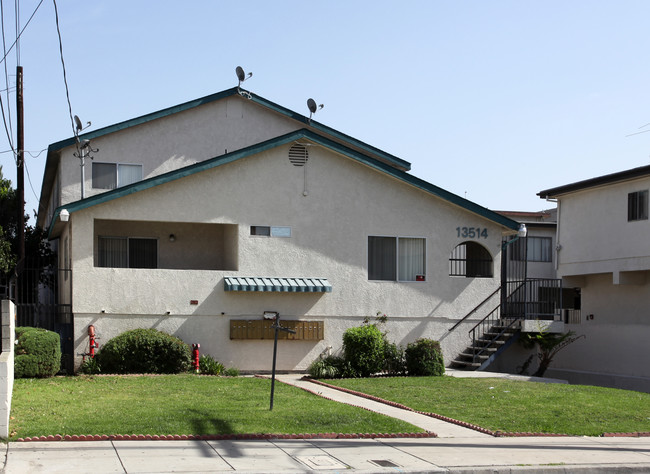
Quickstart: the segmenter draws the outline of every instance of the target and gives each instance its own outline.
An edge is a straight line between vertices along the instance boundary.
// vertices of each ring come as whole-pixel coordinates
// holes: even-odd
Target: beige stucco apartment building
[[[549,375],[567,379],[574,383],[594,384],[650,391],[650,369],[647,360],[650,325],[650,224],[648,218],[648,191],[650,187],[650,166],[645,166],[545,190],[538,193],[541,198],[556,200],[558,221],[555,254],[558,276],[562,278],[564,287],[581,289],[581,317],[566,328],[586,337],[575,342],[560,353],[549,371]]]
[[[282,342],[278,354],[278,370],[303,370],[320,354],[340,350],[342,331],[379,312],[389,315],[388,338],[403,345],[423,336],[441,340],[447,361],[466,345],[470,318],[451,334],[448,329],[500,285],[500,256],[503,237],[517,233],[518,223],[409,174],[409,163],[253,94],[235,88],[50,145],[43,182],[39,222],[58,249],[60,267],[72,269],[59,281],[59,301],[70,304],[76,364],[88,347],[87,326],[94,325],[102,343],[130,328],[151,327],[174,334],[225,364],[246,371],[269,371],[272,340],[264,313],[279,313],[282,323],[298,331]],[[80,156],[85,156],[84,183],[80,183]]]

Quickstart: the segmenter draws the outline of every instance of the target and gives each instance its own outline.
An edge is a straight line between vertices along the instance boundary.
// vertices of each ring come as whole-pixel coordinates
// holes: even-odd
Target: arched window
[[[449,259],[450,267],[449,276],[478,277],[483,277],[488,278],[493,277],[493,261],[492,257],[487,249],[481,245],[475,242],[464,242],[455,247],[452,252]]]

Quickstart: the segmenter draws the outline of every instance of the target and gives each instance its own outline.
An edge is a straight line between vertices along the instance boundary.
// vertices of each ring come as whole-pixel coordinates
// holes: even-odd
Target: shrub
[[[101,371],[98,361],[97,357],[93,358],[89,358],[84,361],[79,367],[78,372],[84,374],[88,375],[99,374]]]
[[[429,339],[423,338],[408,344],[405,353],[406,365],[409,376],[437,376],[444,375],[445,371],[443,358],[439,342]]]
[[[374,323],[357,327],[349,328],[344,332],[343,339],[344,360],[348,363],[355,374],[362,377],[367,377],[382,370],[383,366],[384,350],[384,336]]]
[[[135,329],[123,333],[108,341],[97,355],[99,365],[103,373],[174,373],[187,372],[191,365],[191,352],[190,347],[178,338],[155,329]]]
[[[14,374],[15,378],[28,378],[35,377],[42,378],[54,376],[59,372],[61,361],[61,346],[59,334],[41,328],[23,327],[17,327],[15,330],[16,338]]]
[[[210,355],[206,354],[207,355],[201,355],[199,359],[199,373],[207,375],[220,375],[224,372],[225,368],[222,364],[217,361]]]
[[[341,378],[344,371],[345,360],[341,357],[331,355],[323,358],[319,358],[312,362],[309,367],[308,370],[309,375],[313,378],[320,379],[324,379]]]
[[[386,374],[391,375],[402,375],[407,373],[404,349],[403,347],[390,342],[384,339],[384,364],[383,369]]]
[[[233,367],[233,368],[226,368],[223,374],[225,376],[235,377],[239,376],[240,373],[238,369]]]

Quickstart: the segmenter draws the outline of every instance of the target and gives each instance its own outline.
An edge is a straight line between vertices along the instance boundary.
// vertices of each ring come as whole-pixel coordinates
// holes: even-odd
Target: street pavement
[[[650,437],[494,437],[475,430],[301,380],[299,375],[279,375],[278,380],[295,385],[335,401],[362,407],[398,418],[437,434],[436,438],[294,439],[137,441],[133,440],[75,441],[37,441],[8,443],[0,456],[6,474],[46,472],[51,473],[218,473],[235,471],[241,473],[326,472],[382,473],[386,472],[423,473],[449,472],[470,473],[602,473],[631,472],[650,473]]]

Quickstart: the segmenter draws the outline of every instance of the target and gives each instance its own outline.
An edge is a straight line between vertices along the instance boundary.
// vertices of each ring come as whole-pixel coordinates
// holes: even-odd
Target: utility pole
[[[22,66],[17,66],[16,102],[17,128],[17,144],[16,148],[17,174],[18,208],[17,232],[19,244],[19,262],[25,258],[25,221],[24,217],[25,213],[24,186],[24,135],[23,104],[23,70]]]

